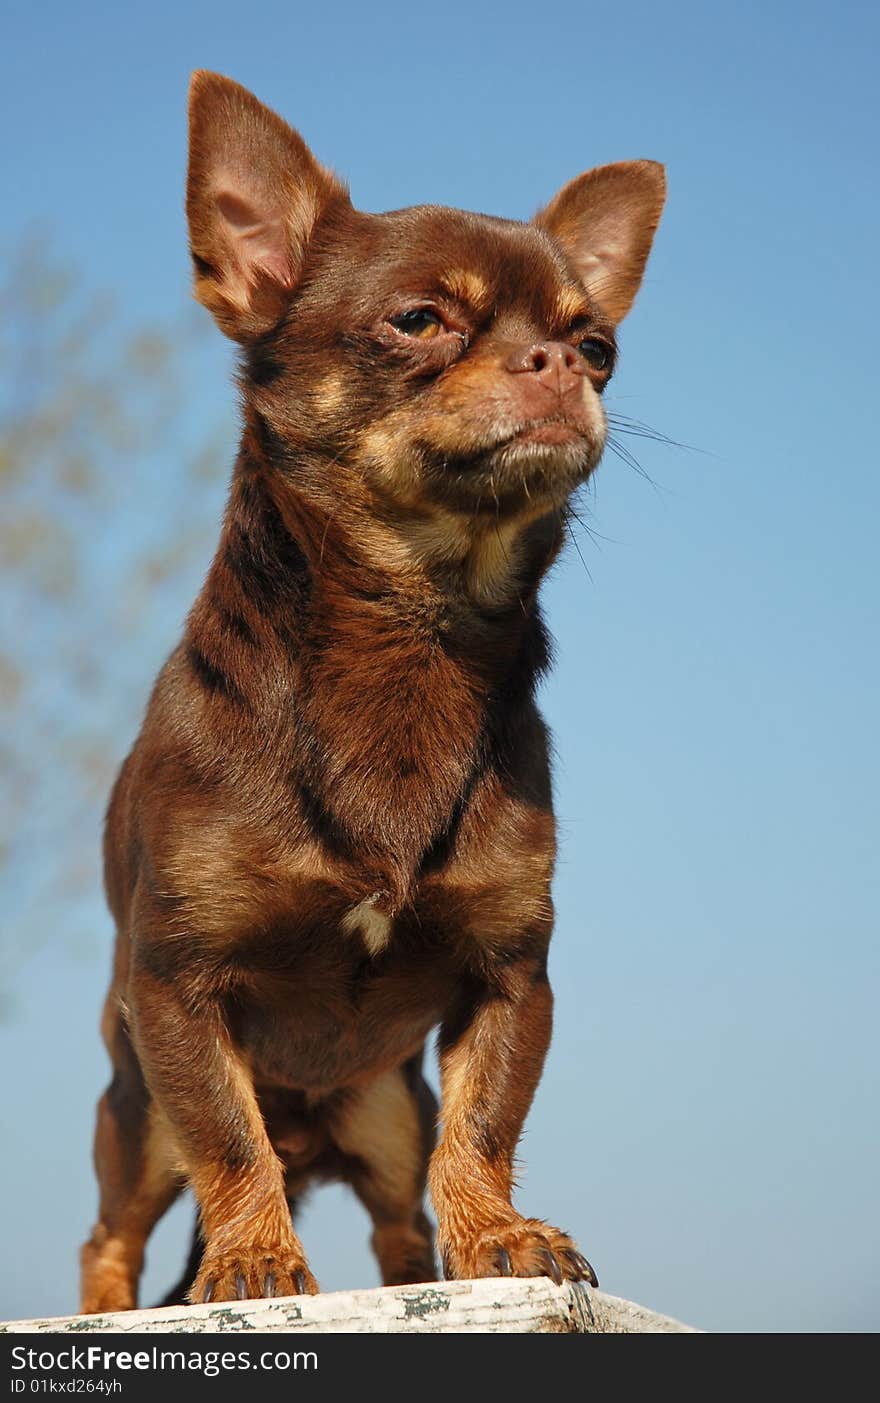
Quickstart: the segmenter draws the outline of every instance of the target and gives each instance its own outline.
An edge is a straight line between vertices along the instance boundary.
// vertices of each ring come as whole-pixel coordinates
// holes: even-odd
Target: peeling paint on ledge
[[[114,1314],[0,1322],[0,1334],[29,1333],[160,1333],[171,1334],[259,1332],[285,1333],[700,1333],[688,1326],[633,1303],[570,1282],[558,1287],[547,1278],[494,1278],[475,1281],[455,1281],[308,1296],[132,1311]]]

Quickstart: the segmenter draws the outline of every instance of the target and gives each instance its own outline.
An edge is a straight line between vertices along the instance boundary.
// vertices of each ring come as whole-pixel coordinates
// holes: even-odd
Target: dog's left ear
[[[280,318],[302,272],[314,226],[333,202],[350,209],[346,188],[317,161],[299,135],[244,87],[218,74],[201,71],[192,76],[189,110],[190,148],[187,188],[187,212],[195,276],[195,296],[211,311],[223,331],[238,341],[246,341],[269,330]]]
[[[665,200],[666,187],[664,166],[652,161],[643,160],[602,166],[586,172],[566,185],[533,221],[557,240],[600,308],[616,325],[627,313],[638,291]]]

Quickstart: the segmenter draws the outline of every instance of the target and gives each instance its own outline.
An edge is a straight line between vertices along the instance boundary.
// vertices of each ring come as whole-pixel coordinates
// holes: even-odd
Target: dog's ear
[[[189,121],[190,144],[187,189],[187,212],[195,278],[195,296],[210,310],[224,332],[242,342],[266,332],[279,320],[301,273],[310,236],[319,218],[333,202],[349,203],[343,184],[318,163],[300,136],[242,86],[220,75],[202,71],[194,73],[190,88]]]
[[[642,160],[598,166],[569,182],[535,218],[535,223],[556,238],[597,303],[616,325],[626,315],[638,291],[665,200],[666,187],[664,166],[652,161]]]

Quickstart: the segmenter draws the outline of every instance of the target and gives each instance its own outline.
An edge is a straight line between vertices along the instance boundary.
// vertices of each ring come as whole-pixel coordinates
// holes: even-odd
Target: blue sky
[[[7,5],[0,69],[4,170],[0,244],[42,225],[92,286],[109,288],[130,324],[179,313],[189,296],[182,200],[186,79],[193,67],[215,68],[241,80],[294,124],[368,210],[432,201],[526,219],[577,171],[606,161],[647,155],[667,163],[670,200],[640,300],[625,324],[612,406],[701,451],[632,443],[656,487],[609,456],[589,508],[599,539],[569,553],[544,590],[559,661],[542,697],[558,746],[557,802],[563,840],[552,973],[557,991],[556,1038],[523,1145],[522,1206],[573,1231],[609,1289],[715,1330],[875,1329],[877,1256],[878,758],[878,458],[873,405],[878,367],[877,9],[864,4],[629,4],[554,12],[520,3],[311,7],[289,4],[24,5]],[[18,970],[15,1008],[3,1026],[2,1193],[6,1270],[0,1283],[0,1316],[58,1313],[74,1308],[75,1251],[95,1211],[89,1152],[93,1103],[107,1076],[96,1024],[109,961],[110,925],[95,884],[89,941],[67,940],[65,911],[32,897],[48,936]],[[324,1286],[372,1284],[361,1211],[324,1191],[302,1228]],[[182,509],[172,454],[131,486],[131,533]],[[142,696],[190,601],[191,579],[131,644]],[[195,401],[212,421],[229,412],[231,356],[218,336],[199,360]],[[150,1256],[152,1291],[177,1274],[186,1214],[175,1210]],[[135,705],[118,729],[120,759],[139,722]]]

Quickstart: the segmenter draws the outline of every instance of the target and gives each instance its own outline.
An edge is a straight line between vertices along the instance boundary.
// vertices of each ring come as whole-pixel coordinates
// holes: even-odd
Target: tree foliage
[[[194,309],[172,325],[130,326],[105,294],[93,291],[40,240],[30,239],[7,261],[8,274],[0,289],[0,552],[0,699],[5,721],[0,733],[0,874],[4,889],[4,955],[7,965],[48,937],[84,938],[100,916],[100,818],[114,771],[135,733],[152,674],[172,643],[212,548],[231,446],[231,427],[216,407],[221,385],[212,377],[211,399],[203,388],[206,353],[201,315]]]

